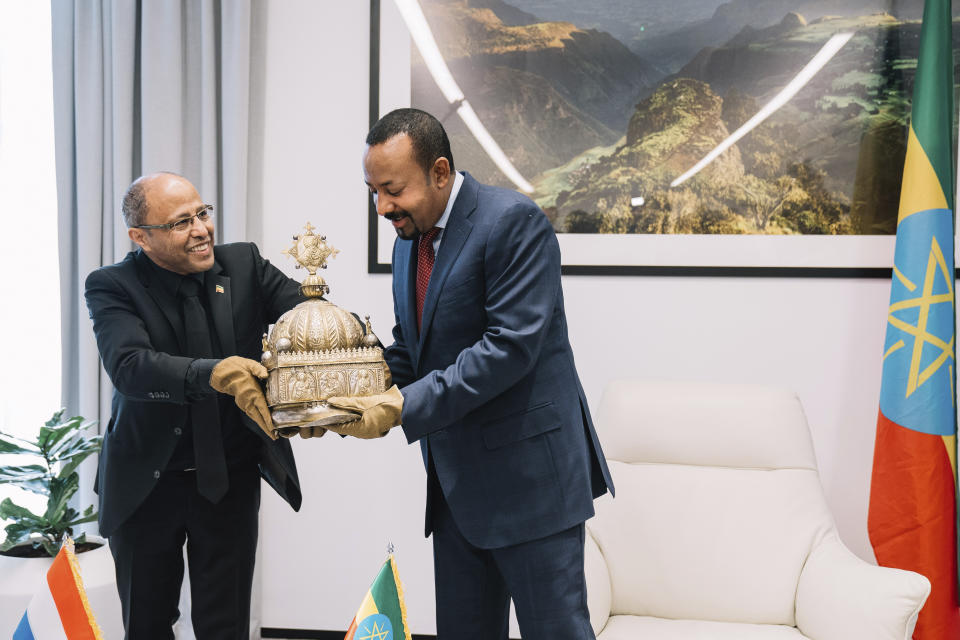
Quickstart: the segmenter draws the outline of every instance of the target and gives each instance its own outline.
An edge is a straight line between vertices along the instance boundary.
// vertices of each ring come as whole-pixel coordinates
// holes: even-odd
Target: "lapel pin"
[[[221,285],[216,285],[215,288],[215,292],[219,294],[221,294],[225,293],[224,287]]]

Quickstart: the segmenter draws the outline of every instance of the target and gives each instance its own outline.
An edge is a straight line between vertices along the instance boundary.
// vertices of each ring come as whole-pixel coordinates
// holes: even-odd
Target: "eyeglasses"
[[[142,229],[164,229],[168,231],[180,232],[184,232],[191,228],[195,219],[203,223],[213,218],[214,214],[214,205],[206,204],[192,215],[170,223],[150,225],[135,225],[131,228]]]

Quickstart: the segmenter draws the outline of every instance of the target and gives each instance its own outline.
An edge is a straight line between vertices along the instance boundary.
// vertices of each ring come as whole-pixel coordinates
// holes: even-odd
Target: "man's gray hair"
[[[145,188],[150,181],[156,177],[165,174],[183,178],[180,174],[169,171],[161,171],[156,173],[140,176],[129,186],[122,199],[122,213],[125,224],[129,228],[145,224],[148,212],[148,206],[145,192]]]

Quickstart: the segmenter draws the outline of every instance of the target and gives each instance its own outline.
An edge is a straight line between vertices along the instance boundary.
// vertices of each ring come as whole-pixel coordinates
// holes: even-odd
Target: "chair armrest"
[[[876,566],[864,561],[848,550],[838,538],[836,532],[830,532],[812,551],[800,575],[796,600],[796,622],[799,630],[813,640],[848,640],[852,638],[870,638],[874,640],[910,640],[919,613],[930,592],[930,582],[923,576],[915,572]]]
[[[587,591],[587,601],[591,624],[595,634],[599,634],[606,624],[610,616],[612,600],[612,590],[609,572],[605,559],[588,525],[585,532],[584,565],[585,579]]]

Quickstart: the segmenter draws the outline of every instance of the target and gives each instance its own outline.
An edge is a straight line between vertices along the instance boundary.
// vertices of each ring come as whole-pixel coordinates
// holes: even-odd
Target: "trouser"
[[[197,492],[195,471],[166,471],[154,489],[129,519],[108,538],[114,559],[126,640],[168,640],[174,638],[172,626],[179,616],[178,603],[184,573],[183,548],[185,542],[190,576],[192,621],[196,637],[201,640],[249,640],[250,603],[258,529],[258,514],[260,502],[260,477],[256,464],[230,469],[228,491],[219,503],[213,504]]]
[[[523,640],[594,640],[595,636],[590,625],[584,574],[584,523],[547,537],[503,548],[481,549],[470,544],[458,530],[441,490],[434,494],[432,517],[438,640],[504,640],[508,639],[509,601],[513,599]]]

